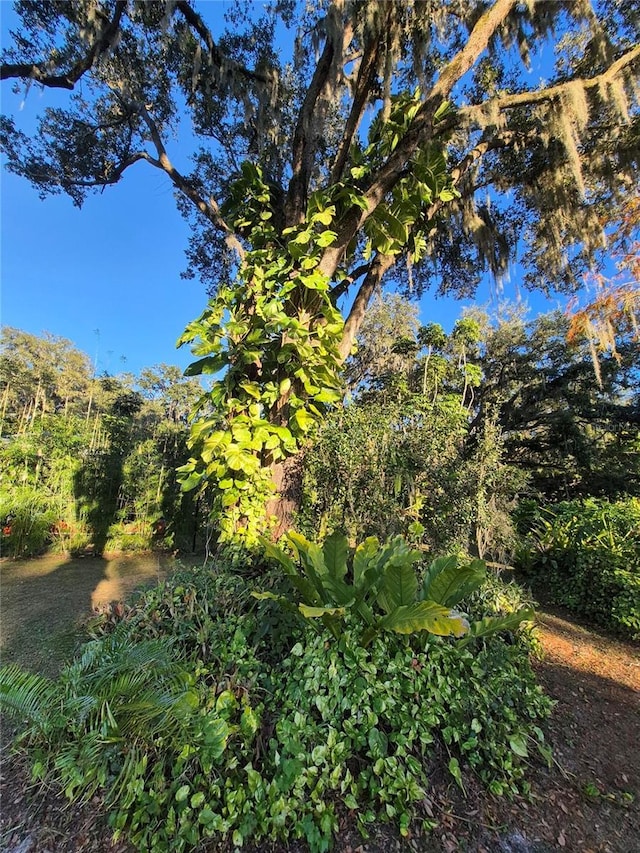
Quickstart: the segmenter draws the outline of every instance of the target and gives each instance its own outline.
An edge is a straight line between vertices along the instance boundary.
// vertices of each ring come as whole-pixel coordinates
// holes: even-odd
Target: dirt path
[[[556,614],[540,614],[541,639],[546,659],[536,667],[542,684],[557,703],[547,732],[557,761],[552,768],[535,761],[530,769],[531,797],[513,802],[492,797],[471,782],[468,786],[469,799],[462,801],[453,786],[436,786],[432,792],[433,816],[440,822],[433,834],[402,840],[387,827],[379,827],[368,842],[361,842],[351,831],[338,838],[335,849],[339,853],[391,853],[395,851],[441,851],[445,853],[547,853],[558,850],[585,853],[638,853],[640,849],[640,646],[614,640],[592,630],[577,625]],[[0,849],[15,853],[130,853],[127,844],[111,846],[109,833],[96,822],[95,805],[73,812],[54,796],[28,788],[24,768],[14,759],[4,765],[0,778],[3,808],[0,820]],[[285,850],[263,846],[260,851]]]

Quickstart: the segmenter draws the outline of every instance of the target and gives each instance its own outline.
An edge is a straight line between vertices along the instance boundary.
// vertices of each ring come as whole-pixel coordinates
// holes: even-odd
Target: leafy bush
[[[50,542],[52,528],[58,517],[57,511],[32,488],[25,486],[15,489],[12,495],[3,497],[0,501],[0,517],[1,555],[5,557],[23,557],[32,556],[42,553]]]
[[[414,565],[422,556],[420,551],[410,549],[402,537],[396,537],[381,547],[376,537],[369,537],[351,552],[346,537],[337,531],[327,538],[322,546],[309,541],[299,534],[292,532],[286,538],[300,564],[300,572],[291,558],[279,547],[266,540],[261,540],[266,553],[281,565],[302,601],[296,605],[290,597],[267,592],[252,594],[259,599],[272,599],[306,618],[321,620],[336,639],[340,636],[341,621],[349,614],[364,630],[359,640],[365,648],[380,632],[389,631],[407,635],[421,630],[440,636],[484,636],[502,629],[517,627],[521,621],[533,619],[533,612],[526,608],[502,618],[488,617],[470,625],[466,618],[453,608],[472,592],[480,588],[486,577],[486,564],[474,558],[463,565],[457,555],[435,559],[428,567],[420,584]]]
[[[550,705],[534,681],[525,645],[505,642],[497,635],[470,638],[464,647],[455,639],[422,632],[406,636],[376,633],[365,649],[355,609],[346,613],[337,639],[321,625],[283,614],[271,599],[256,601],[249,593],[256,581],[218,566],[216,571],[193,570],[175,574],[168,582],[143,594],[135,604],[109,609],[90,624],[94,639],[56,684],[9,667],[0,674],[0,706],[30,720],[22,742],[33,758],[34,776],[57,780],[72,800],[103,790],[115,833],[125,833],[142,851],[184,851],[209,838],[227,839],[236,845],[263,838],[305,838],[313,852],[327,850],[344,811],[353,812],[363,832],[373,819],[394,820],[404,834],[423,795],[434,762],[443,760],[460,786],[465,765],[497,794],[521,789],[528,751],[535,747],[548,756],[539,725]],[[267,573],[262,582],[275,596],[284,594],[287,580]],[[478,622],[482,612],[472,609],[468,619]]]
[[[640,499],[633,498],[613,503],[594,499],[559,503],[553,506],[541,508],[529,503],[521,508],[518,521],[525,538],[517,559],[518,566],[535,587],[543,592],[553,601],[608,628],[635,638],[640,637]]]

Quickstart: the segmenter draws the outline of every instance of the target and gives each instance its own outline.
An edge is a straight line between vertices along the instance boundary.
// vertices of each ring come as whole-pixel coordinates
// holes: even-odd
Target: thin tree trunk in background
[[[7,383],[3,394],[2,411],[0,417],[0,437],[2,436],[6,411],[8,403],[9,391],[9,383]]]

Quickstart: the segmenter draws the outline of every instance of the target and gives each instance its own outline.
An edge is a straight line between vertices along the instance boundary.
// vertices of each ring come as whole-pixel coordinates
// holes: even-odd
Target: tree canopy
[[[344,0],[306,4],[280,0],[259,8],[250,3],[231,4],[223,23],[213,20],[211,6],[183,1],[82,0],[43,3],[24,0],[15,4],[21,21],[2,59],[1,79],[69,91],[68,106],[45,106],[36,135],[28,137],[13,118],[2,119],[1,140],[9,169],[28,178],[44,194],[64,191],[79,205],[88,193],[119,182],[128,170],[143,162],[165,173],[173,184],[180,208],[193,222],[188,274],[202,276],[214,299],[183,338],[200,358],[191,372],[224,373],[208,397],[215,410],[194,425],[192,466],[184,473],[190,486],[213,479],[232,528],[248,529],[273,490],[273,469],[296,450],[340,393],[339,369],[351,350],[369,301],[385,277],[418,294],[434,282],[439,290],[471,294],[485,270],[500,277],[516,259],[525,264],[530,286],[571,290],[606,243],[602,212],[615,210],[636,182],[638,161],[637,71],[640,58],[637,11],[622,0],[396,2]],[[337,310],[338,300],[346,296],[345,317]]]

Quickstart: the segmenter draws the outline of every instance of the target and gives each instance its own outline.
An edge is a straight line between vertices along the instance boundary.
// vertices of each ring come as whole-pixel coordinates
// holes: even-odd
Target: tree
[[[571,499],[593,495],[614,498],[621,494],[637,494],[640,481],[640,460],[638,440],[640,420],[640,397],[638,393],[638,371],[640,367],[637,345],[630,341],[620,341],[616,358],[609,354],[600,358],[600,383],[595,382],[589,344],[567,341],[572,319],[556,311],[526,323],[521,312],[515,312],[494,325],[478,311],[476,318],[483,331],[483,344],[479,362],[482,369],[482,382],[477,392],[471,434],[481,439],[485,421],[497,412],[505,447],[505,461],[530,473],[532,490],[551,500]]]
[[[184,472],[186,487],[214,482],[225,534],[254,532],[263,525],[264,506],[286,479],[285,460],[295,454],[341,392],[339,371],[351,349],[371,297],[385,278],[403,281],[418,294],[435,280],[441,290],[471,293],[484,269],[502,275],[526,237],[523,259],[535,286],[573,288],[592,257],[605,246],[598,211],[615,203],[633,183],[638,157],[638,121],[633,82],[640,58],[636,16],[630,5],[616,0],[454,2],[346,0],[305,5],[279,0],[259,12],[251,5],[234,4],[220,33],[209,23],[206,4],[96,0],[16,4],[23,21],[2,61],[1,78],[71,91],[69,108],[46,108],[36,137],[30,140],[9,117],[1,127],[8,167],[32,181],[43,194],[65,191],[80,205],[88,192],[118,182],[129,168],[142,161],[168,175],[183,211],[195,218],[188,274],[201,274],[211,285],[215,298],[183,337],[200,357],[190,372],[224,373],[208,395],[214,409],[193,424],[193,460]],[[169,150],[174,133],[187,116],[201,144],[188,174],[176,168]],[[555,62],[545,83],[532,82],[526,66],[555,47]],[[277,41],[283,25],[295,33],[293,57],[286,65],[278,59]],[[344,318],[335,306],[345,293],[349,298]]]

